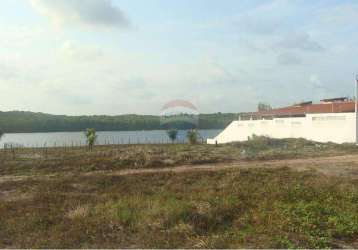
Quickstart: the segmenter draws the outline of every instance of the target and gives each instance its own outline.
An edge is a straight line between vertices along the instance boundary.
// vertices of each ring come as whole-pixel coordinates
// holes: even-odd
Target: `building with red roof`
[[[312,102],[304,102],[281,108],[269,109],[262,111],[241,114],[238,120],[233,122],[215,138],[206,140],[209,144],[224,143],[239,141],[245,141],[254,135],[281,139],[286,138],[303,138],[309,140],[320,142],[349,143],[353,143],[357,141],[357,118],[355,105],[355,101],[344,98],[324,99],[315,104]]]
[[[290,106],[280,108],[276,108],[271,110],[254,112],[249,113],[245,113],[242,117],[246,117],[250,119],[264,119],[262,118],[268,119],[278,117],[301,117],[307,114],[328,113],[348,113],[355,112],[355,101],[349,99],[344,97],[345,98],[341,98],[325,99],[320,101],[320,103],[314,104],[310,101],[311,102],[306,102],[300,103]]]

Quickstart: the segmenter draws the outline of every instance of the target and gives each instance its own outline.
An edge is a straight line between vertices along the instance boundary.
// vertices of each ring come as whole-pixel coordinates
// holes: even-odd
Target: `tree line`
[[[134,115],[134,114],[114,116],[99,115],[89,116],[77,116],[55,115],[40,113],[17,111],[12,111],[8,112],[0,112],[0,129],[3,133],[42,132],[56,132],[83,131],[88,128],[92,128],[98,131],[124,131],[147,130],[151,130],[168,129],[161,125],[160,116],[146,115]],[[200,114],[198,118],[198,129],[223,129],[232,121],[238,119],[238,113],[214,113],[212,114]],[[188,129],[192,128],[192,124],[181,122],[179,118],[175,125],[175,129]]]

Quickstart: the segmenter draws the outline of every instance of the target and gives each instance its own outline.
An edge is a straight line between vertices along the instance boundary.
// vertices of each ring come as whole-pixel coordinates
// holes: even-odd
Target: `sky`
[[[177,99],[187,100],[193,103],[201,113],[254,111],[259,102],[265,102],[274,107],[284,106],[303,101],[318,100],[325,98],[354,95],[355,75],[358,71],[358,1],[338,0],[275,0],[269,1],[247,0],[51,0],[0,0],[0,111],[18,110],[73,115],[87,115],[100,114],[115,115],[131,113],[142,114],[159,114],[162,107],[166,102]]]

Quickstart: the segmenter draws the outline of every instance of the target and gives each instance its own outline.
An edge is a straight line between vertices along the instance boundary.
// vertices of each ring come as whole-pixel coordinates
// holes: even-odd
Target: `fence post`
[[[48,150],[47,143],[44,144],[45,155],[45,159],[49,158],[48,157]]]
[[[15,160],[15,150],[13,146],[14,145],[11,145],[11,149],[12,155],[13,160]]]

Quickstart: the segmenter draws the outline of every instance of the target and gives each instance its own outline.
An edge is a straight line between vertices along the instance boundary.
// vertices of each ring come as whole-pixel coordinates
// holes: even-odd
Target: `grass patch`
[[[342,241],[346,244],[353,244],[358,235],[358,211],[356,207],[358,196],[357,182],[325,177],[312,172],[293,172],[286,168],[273,170],[265,169],[237,170],[218,172],[203,172],[175,174],[168,173],[131,176],[96,176],[58,177],[53,179],[33,181],[29,180],[7,183],[14,189],[32,194],[30,199],[7,201],[0,200],[0,247],[61,248],[130,248],[134,247],[145,248],[263,248],[324,248],[337,247],[335,241]]]
[[[159,145],[97,146],[91,153],[79,148],[64,152],[60,149],[48,149],[45,156],[28,148],[18,152],[18,157],[14,159],[0,154],[0,174],[9,177],[20,176],[12,180],[4,178],[0,183],[0,248],[335,248],[343,246],[357,247],[358,229],[358,183],[353,180],[324,176],[312,171],[294,172],[287,167],[274,169],[260,168],[260,161],[266,160],[352,154],[357,152],[357,147],[350,144],[321,144],[300,139],[279,140],[262,137],[254,137],[250,141],[217,146],[211,145]],[[239,162],[257,160],[258,169],[238,169],[214,172],[203,172],[163,173],[121,176],[110,175],[111,171],[127,169],[156,168],[207,163]],[[27,157],[35,152],[38,157]],[[21,175],[27,175],[30,177],[22,179]],[[99,171],[90,175],[84,174]]]
[[[186,164],[188,165],[222,163],[237,161],[250,161],[255,160],[260,161],[267,160],[284,159],[340,155],[358,153],[358,147],[353,144],[348,144],[318,143],[301,139],[276,139],[254,136],[249,141],[216,146],[199,144],[197,145],[175,144],[163,145],[131,145],[109,146],[96,146],[92,152],[85,151],[85,148],[61,149],[62,148],[36,149],[18,149],[15,159],[7,152],[0,150],[0,175],[22,175],[66,173],[81,173],[97,171],[112,171],[126,169],[157,168],[176,166]]]

